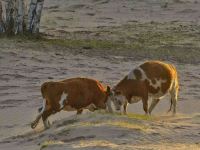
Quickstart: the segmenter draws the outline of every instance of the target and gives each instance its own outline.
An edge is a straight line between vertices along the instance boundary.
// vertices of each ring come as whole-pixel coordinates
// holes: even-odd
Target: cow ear
[[[110,86],[107,86],[107,90],[106,91],[107,95],[111,95],[111,90]]]

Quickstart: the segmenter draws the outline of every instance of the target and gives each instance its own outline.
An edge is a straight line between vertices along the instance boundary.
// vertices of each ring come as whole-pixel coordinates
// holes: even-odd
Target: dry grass
[[[100,148],[109,149],[114,149],[120,146],[118,146],[118,145],[112,142],[104,140],[91,140],[87,142],[85,141],[80,141],[80,143],[73,146],[73,148],[86,148],[93,147],[98,148],[96,147]]]

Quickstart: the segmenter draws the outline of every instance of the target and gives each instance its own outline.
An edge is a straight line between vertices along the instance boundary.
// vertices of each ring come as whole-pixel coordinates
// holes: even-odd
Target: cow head
[[[124,96],[122,91],[114,87],[111,91],[112,95],[111,93],[111,99],[114,105],[116,110],[119,111],[121,110],[121,106],[123,106],[125,104],[126,100],[125,96]]]

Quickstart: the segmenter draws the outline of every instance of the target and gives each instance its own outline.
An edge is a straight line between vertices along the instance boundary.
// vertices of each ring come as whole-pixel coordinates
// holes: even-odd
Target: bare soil
[[[70,149],[136,149],[140,150],[159,149],[200,149],[200,100],[200,46],[199,42],[200,38],[200,28],[199,23],[200,5],[200,1],[184,0],[132,0],[79,0],[75,1],[71,0],[46,0],[41,25],[42,38],[36,39],[19,36],[12,38],[0,37],[0,149],[8,150],[45,149],[55,150]],[[40,91],[40,85],[47,80],[57,80],[74,77],[88,77],[98,79],[103,83],[113,86],[129,72],[129,71],[146,60],[161,60],[174,64],[178,70],[180,81],[180,91],[178,105],[178,114],[174,117],[166,113],[169,107],[169,97],[164,98],[155,109],[152,117],[137,114],[143,114],[141,102],[128,106],[129,116],[112,115],[103,113],[86,113],[79,117],[75,117],[73,112],[62,112],[51,117],[52,128],[43,132],[42,124],[35,130],[30,129],[30,122],[34,119],[37,114],[37,108],[42,105],[42,99]]]

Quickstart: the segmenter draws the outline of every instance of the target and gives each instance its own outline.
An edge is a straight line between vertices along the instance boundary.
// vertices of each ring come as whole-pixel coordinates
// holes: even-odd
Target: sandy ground
[[[15,150],[24,150],[29,149],[34,150],[42,148],[54,150],[71,149],[161,149],[200,149],[199,145],[200,141],[200,76],[198,58],[195,57],[195,63],[187,63],[187,59],[183,62],[172,59],[164,59],[175,64],[179,73],[181,86],[178,107],[178,114],[175,118],[165,114],[169,107],[169,98],[167,97],[162,100],[155,109],[153,113],[153,117],[149,119],[144,116],[136,118],[98,113],[92,114],[85,114],[76,118],[72,112],[62,112],[50,118],[53,123],[52,128],[46,131],[42,131],[42,125],[35,131],[30,129],[30,123],[37,114],[37,108],[42,105],[42,100],[40,92],[40,86],[44,81],[51,80],[58,80],[78,76],[95,78],[106,84],[113,86],[133,68],[149,58],[146,56],[142,56],[140,61],[134,54],[123,54],[127,52],[121,52],[117,55],[109,53],[105,51],[87,50],[79,48],[71,50],[70,48],[40,42],[16,40],[0,39],[0,149]],[[100,32],[106,28],[110,30],[114,26],[122,26],[125,24],[133,22],[153,22],[169,23],[178,21],[199,25],[200,2],[190,0],[180,0],[176,1],[158,0],[131,1],[127,0],[93,0],[75,1],[71,0],[67,1],[63,0],[45,0],[44,13],[41,24],[41,31],[56,36],[69,38],[78,32],[81,38],[89,38],[84,35],[90,36],[95,30]],[[133,113],[143,114],[141,102],[137,104],[129,105],[128,111]],[[188,49],[199,48],[198,39],[194,45],[184,46]],[[107,39],[107,34],[100,37]],[[119,37],[108,35],[114,39]],[[74,34],[69,36],[69,32]]]
[[[42,100],[40,92],[40,87],[41,83],[47,80],[56,80],[78,76],[89,77],[98,79],[103,83],[108,84],[112,86],[116,83],[132,68],[133,68],[142,62],[129,60],[122,57],[110,56],[103,58],[104,54],[91,57],[79,54],[74,55],[69,51],[65,49],[53,47],[43,44],[35,45],[32,43],[13,43],[9,45],[5,41],[1,41],[2,46],[0,50],[1,54],[1,59],[0,66],[1,70],[0,81],[0,93],[1,97],[0,101],[1,105],[0,114],[1,125],[0,128],[1,142],[0,147],[4,148],[9,146],[9,149],[37,149],[42,145],[37,145],[38,143],[50,140],[56,140],[51,138],[55,134],[57,140],[62,142],[63,134],[61,137],[62,132],[62,128],[68,128],[64,122],[61,129],[57,129],[55,124],[52,130],[41,133],[33,132],[30,128],[30,123],[37,114],[36,109],[42,105]],[[200,96],[200,89],[199,85],[200,77],[199,70],[200,64],[176,64],[176,65],[180,75],[181,88],[178,105],[178,113],[184,118],[178,117],[171,121],[167,120],[162,122],[158,119],[162,124],[162,128],[158,122],[148,122],[150,128],[155,128],[155,135],[159,134],[159,143],[157,143],[157,136],[154,140],[154,134],[146,134],[142,132],[129,131],[126,127],[115,128],[108,132],[112,126],[100,125],[97,134],[95,127],[82,127],[78,125],[77,129],[69,129],[73,134],[67,134],[66,138],[70,141],[58,148],[61,149],[69,146],[71,150],[76,145],[80,148],[83,137],[83,144],[86,136],[87,140],[96,140],[111,142],[111,145],[115,145],[113,149],[120,149],[124,146],[119,145],[120,139],[124,140],[127,139],[126,148],[135,146],[136,142],[139,150],[139,146],[146,147],[140,143],[140,134],[142,134],[144,141],[150,144],[163,144],[160,140],[164,140],[167,144],[163,147],[173,147],[170,142],[179,143],[183,148],[186,141],[187,142],[186,149],[189,145],[195,147],[195,143],[198,143],[200,138],[199,129],[199,115],[194,115],[195,113],[199,113],[200,104],[199,100]],[[162,100],[156,108],[153,114],[157,116],[164,115],[169,107],[169,100],[167,97]],[[140,103],[133,105],[129,105],[128,111],[131,112],[143,114],[142,105]],[[63,112],[52,117],[51,121],[59,120],[73,114],[74,113]],[[92,117],[94,122],[98,122],[102,120],[100,117],[107,119],[102,116],[95,117]],[[124,134],[121,138],[119,136],[117,142],[111,140],[116,135]],[[83,116],[83,117],[78,123],[82,122],[81,120],[88,121],[89,116]],[[109,116],[106,118],[112,122],[114,117]],[[87,149],[93,149],[86,142],[84,147],[90,147]],[[97,136],[87,139],[90,134]],[[91,132],[85,135],[86,129]],[[104,147],[110,147],[105,143]],[[161,131],[167,134],[167,135],[160,133]],[[139,125],[143,126],[143,121]],[[153,143],[147,141],[151,139]],[[127,121],[130,119],[126,118],[124,119]],[[100,130],[105,128],[106,131]],[[100,136],[98,132],[102,132]],[[66,121],[61,120],[61,123]],[[75,144],[73,140],[75,137]],[[81,144],[78,146],[77,143]],[[100,148],[102,147],[100,143]]]
[[[65,32],[78,31],[89,31],[94,30],[100,28],[107,27],[120,26],[132,22],[152,22],[150,21],[159,22],[172,22],[176,21],[185,22],[192,22],[195,24],[200,24],[200,9],[199,11],[200,3],[198,0],[83,0],[85,1],[79,0],[67,0],[69,1],[61,0],[46,0],[45,3],[44,12],[42,20],[42,30],[46,33],[52,34],[56,29],[56,33],[64,34]]]

